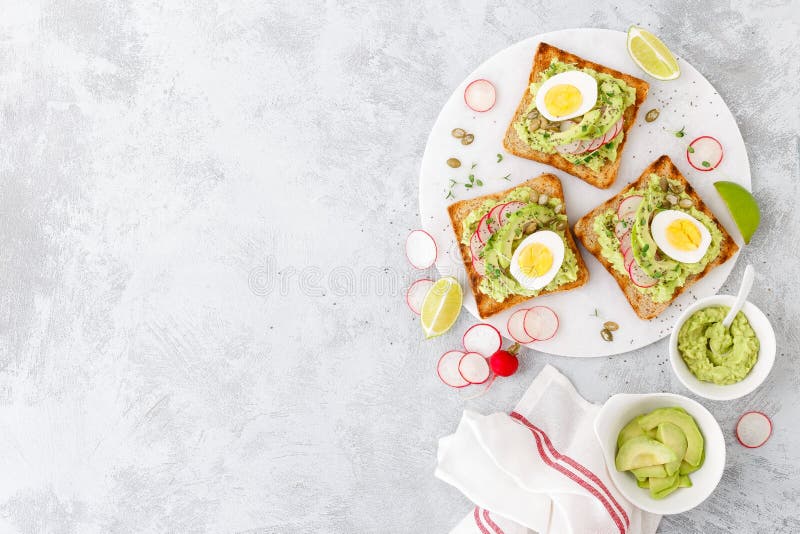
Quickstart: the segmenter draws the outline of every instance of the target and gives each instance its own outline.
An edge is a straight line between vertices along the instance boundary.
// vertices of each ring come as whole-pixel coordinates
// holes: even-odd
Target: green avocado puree
[[[648,294],[653,301],[658,303],[669,301],[677,289],[684,286],[689,276],[702,272],[708,264],[718,256],[723,235],[712,219],[693,205],[687,208],[676,205],[669,205],[667,195],[674,195],[678,200],[691,199],[678,181],[666,180],[668,186],[667,190],[661,188],[661,178],[655,174],[651,174],[646,188],[629,190],[623,197],[634,195],[642,195],[643,199],[638,209],[631,233],[632,248],[635,260],[646,274],[659,280],[654,286],[647,288],[635,287],[638,291]],[[700,262],[690,264],[679,262],[659,253],[649,229],[651,217],[661,209],[681,210],[695,218],[709,230],[711,237],[711,244]],[[619,240],[614,231],[615,226],[620,221],[616,209],[608,209],[593,220],[593,229],[598,237],[603,257],[610,263],[615,270],[627,276]]]
[[[544,204],[538,204],[539,193],[529,187],[518,187],[499,200],[487,200],[477,209],[469,213],[462,223],[461,242],[468,246],[471,238],[481,218],[496,205],[513,201],[523,202],[527,204],[508,217],[506,222],[490,237],[481,252],[481,257],[484,261],[486,273],[479,285],[479,290],[496,301],[502,302],[511,295],[520,295],[532,298],[544,291],[550,291],[578,279],[578,263],[574,253],[568,245],[566,239],[567,218],[562,207],[557,214],[556,209],[562,202],[556,198],[551,198]],[[538,290],[526,289],[512,276],[509,269],[511,257],[519,244],[527,235],[524,230],[530,222],[535,222],[538,230],[550,230],[558,234],[564,241],[564,260],[556,276],[545,288]]]
[[[730,308],[726,306],[712,306],[697,311],[690,316],[680,329],[678,336],[678,350],[683,360],[693,375],[702,381],[725,385],[739,382],[747,376],[756,362],[760,346],[758,338],[744,313],[739,311],[729,329],[725,329],[722,322]]]
[[[514,123],[514,127],[520,138],[524,140],[535,150],[550,154],[557,153],[556,146],[570,143],[577,140],[592,139],[602,136],[621,118],[625,110],[635,102],[636,90],[627,85],[624,81],[588,68],[579,69],[574,65],[554,60],[548,68],[539,75],[539,81],[531,84],[529,90],[533,98],[522,119]],[[546,80],[557,74],[578,69],[596,79],[598,84],[598,98],[594,108],[571,122],[580,121],[562,132],[551,132],[541,128],[532,130],[528,114],[536,108],[536,93]],[[589,153],[577,155],[558,154],[574,164],[584,165],[595,171],[599,171],[607,161],[615,162],[617,155],[617,149],[625,134],[620,132],[612,141]]]

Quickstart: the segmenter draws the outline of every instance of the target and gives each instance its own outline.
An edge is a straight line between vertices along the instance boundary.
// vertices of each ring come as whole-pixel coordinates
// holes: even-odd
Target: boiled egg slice
[[[536,95],[536,107],[541,114],[550,121],[562,121],[582,115],[591,110],[596,103],[598,90],[597,81],[591,76],[581,71],[569,71],[552,76],[542,84]]]
[[[707,228],[699,221],[690,215],[676,210],[666,210],[655,214],[651,224],[651,234],[658,248],[665,254],[674,260],[683,263],[697,263],[702,259],[711,243],[711,235]]]
[[[512,256],[510,271],[513,277],[525,288],[531,290],[539,290],[548,285],[556,276],[564,260],[564,243],[562,239],[557,233],[550,231],[538,231],[525,238],[518,246]]]

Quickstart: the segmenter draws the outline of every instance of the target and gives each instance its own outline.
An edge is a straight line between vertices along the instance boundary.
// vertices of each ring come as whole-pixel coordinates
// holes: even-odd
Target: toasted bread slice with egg
[[[538,45],[529,79],[524,89],[521,101],[507,130],[503,142],[505,149],[514,155],[547,164],[577,177],[598,188],[608,188],[613,184],[616,178],[622,155],[630,131],[635,121],[639,108],[646,98],[650,85],[645,81],[587,60],[543,42]],[[614,162],[608,161],[596,172],[586,166],[572,163],[557,153],[549,154],[535,150],[524,140],[520,138],[513,125],[522,118],[533,99],[529,89],[530,84],[536,81],[540,73],[547,69],[553,60],[573,64],[579,68],[589,68],[601,73],[605,73],[623,81],[636,90],[635,103],[627,108],[623,115],[623,127],[624,137],[617,149],[617,156]]]
[[[565,201],[561,182],[558,177],[552,174],[544,174],[529,180],[504,191],[467,200],[458,201],[448,207],[448,211],[451,222],[467,273],[470,285],[476,300],[479,315],[483,318],[489,317],[528,300],[535,298],[518,295],[511,295],[502,302],[497,301],[480,291],[479,287],[482,277],[473,267],[472,256],[469,246],[465,245],[461,242],[462,222],[472,211],[478,209],[486,199],[501,199],[518,187],[529,187],[540,194],[544,194],[552,198],[558,198],[565,206]],[[543,290],[538,296],[573,289],[585,284],[589,278],[589,272],[581,255],[568,226],[565,230],[566,245],[575,255],[578,265],[578,276],[576,280],[562,285],[551,291]]]
[[[668,156],[663,155],[648,166],[637,180],[624,188],[616,195],[581,218],[574,226],[574,233],[586,249],[595,256],[614,278],[637,315],[641,318],[647,320],[655,318],[668,308],[687,288],[704,277],[714,268],[730,259],[738,250],[738,245],[684,177],[675,166]],[[645,187],[651,174],[681,182],[686,192],[693,200],[695,207],[712,219],[719,229],[723,236],[718,257],[707,264],[706,268],[698,274],[689,276],[683,286],[676,289],[670,300],[665,302],[656,302],[646,293],[639,290],[633,283],[628,275],[618,272],[602,254],[602,248],[598,240],[598,236],[593,228],[595,218],[610,209],[617,209],[625,193],[631,189]]]

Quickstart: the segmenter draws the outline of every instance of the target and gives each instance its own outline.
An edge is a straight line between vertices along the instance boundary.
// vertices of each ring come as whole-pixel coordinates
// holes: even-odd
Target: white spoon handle
[[[723,326],[727,329],[730,327],[734,319],[745,303],[753,284],[754,278],[754,269],[752,265],[747,265],[745,270],[740,288],[735,301],[729,312],[723,321]]]

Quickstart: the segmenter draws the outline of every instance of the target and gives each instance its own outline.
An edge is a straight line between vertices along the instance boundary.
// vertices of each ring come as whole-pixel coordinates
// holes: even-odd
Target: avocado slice
[[[646,479],[640,480],[637,479],[637,483],[638,487],[646,489],[649,489],[650,486],[648,478],[644,478]]]
[[[700,463],[696,466],[692,466],[685,461],[686,460],[682,461],[681,466],[679,470],[679,475],[687,475],[696,471],[703,465],[705,458],[705,449],[704,449],[700,459]]]
[[[685,488],[692,487],[692,483],[690,477],[687,475],[679,475],[679,482],[678,487],[683,488]]]
[[[644,430],[650,430],[663,423],[671,423],[679,427],[685,436],[687,443],[687,448],[683,458],[687,463],[694,467],[698,467],[703,456],[704,442],[703,437],[693,418],[685,412],[672,408],[659,408],[642,417],[638,422]]]
[[[665,465],[666,474],[670,476],[676,473],[680,467],[688,445],[686,436],[678,426],[669,422],[665,422],[658,425],[657,430],[657,439],[674,451],[676,455],[679,459],[674,462],[669,463]]]
[[[651,477],[656,478],[663,478],[668,476],[667,470],[665,469],[665,465],[656,465],[634,469],[631,471],[638,480],[646,479]]]
[[[676,473],[671,476],[663,478],[655,478],[649,479],[650,496],[655,499],[662,499],[674,491],[679,487],[679,475]]]
[[[629,440],[620,447],[615,460],[616,469],[619,471],[628,471],[634,469],[673,462],[679,459],[673,451],[660,442],[645,436],[639,436]]]
[[[670,259],[656,259],[655,254],[657,250],[657,245],[650,232],[650,222],[658,207],[655,203],[661,201],[651,198],[650,193],[645,195],[637,210],[631,232],[631,242],[637,244],[641,242],[643,246],[633,246],[632,249],[635,261],[645,273],[652,277],[659,278],[668,271],[674,269],[676,262]]]
[[[552,207],[536,204],[529,204],[510,216],[506,223],[490,237],[486,248],[496,250],[498,264],[503,270],[508,268],[516,245],[526,236],[524,232],[525,227],[528,223],[536,222],[539,229],[548,228],[550,224],[557,222]]]
[[[617,443],[617,447],[618,449],[627,441],[635,437],[646,436],[646,434],[639,424],[639,420],[643,417],[641,415],[634,418],[623,427],[618,436]]]

